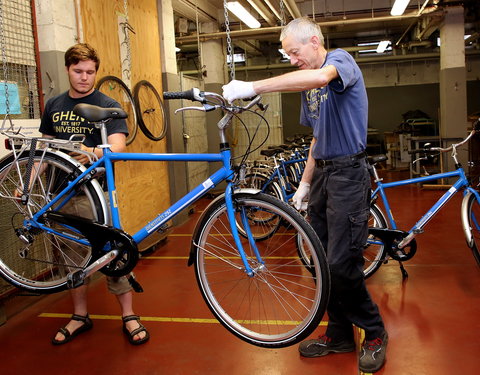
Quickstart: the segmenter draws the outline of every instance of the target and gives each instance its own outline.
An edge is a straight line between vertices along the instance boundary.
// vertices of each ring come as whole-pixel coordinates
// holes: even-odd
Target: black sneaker
[[[351,352],[355,350],[355,345],[354,341],[334,341],[329,336],[324,335],[316,339],[307,340],[301,343],[299,347],[299,351],[302,356],[307,357],[317,357],[324,356],[330,353],[342,353]]]
[[[388,335],[385,330],[382,335],[373,340],[365,340],[363,344],[360,352],[359,363],[359,367],[361,371],[368,373],[376,372],[384,365],[386,354],[386,349],[388,341]]]

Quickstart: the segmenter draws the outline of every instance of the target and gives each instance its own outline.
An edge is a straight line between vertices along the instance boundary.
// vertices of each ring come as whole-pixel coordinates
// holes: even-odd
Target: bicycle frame
[[[183,209],[196,201],[222,181],[228,180],[225,197],[229,211],[229,217],[233,235],[246,269],[247,274],[253,274],[245,255],[235,223],[232,200],[233,190],[233,183],[231,179],[234,173],[230,166],[231,154],[230,149],[223,149],[220,153],[206,154],[176,154],[132,153],[115,153],[105,147],[103,151],[104,155],[76,178],[68,184],[66,188],[34,215],[32,220],[27,221],[30,225],[40,228],[45,231],[88,245],[85,241],[80,240],[42,224],[39,220],[50,208],[58,203],[57,209],[66,204],[71,196],[76,185],[89,176],[95,173],[96,168],[104,167],[106,176],[110,201],[109,205],[112,218],[113,227],[121,229],[120,216],[116,196],[116,191],[113,167],[113,161],[166,161],[221,162],[222,166],[211,176],[180,199],[138,231],[132,235],[133,240],[138,243],[160,228]],[[257,259],[262,262],[261,258]]]
[[[423,229],[426,225],[436,214],[460,189],[465,188],[464,195],[470,192],[480,199],[479,193],[474,189],[469,186],[469,182],[462,167],[458,167],[455,171],[440,173],[432,175],[384,183],[379,178],[375,181],[377,185],[371,196],[374,201],[378,195],[381,197],[386,212],[388,223],[391,229],[397,229],[397,225],[393,217],[388,199],[385,192],[385,189],[419,183],[446,178],[458,177],[457,179],[448,190],[437,201],[416,223],[408,232],[408,234],[400,243],[397,247],[403,248],[418,234],[423,232]]]

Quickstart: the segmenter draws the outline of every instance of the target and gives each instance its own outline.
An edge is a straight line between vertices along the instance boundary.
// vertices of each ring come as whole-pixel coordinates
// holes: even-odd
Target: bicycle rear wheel
[[[53,293],[67,288],[67,273],[86,267],[92,259],[91,248],[59,235],[51,234],[36,228],[25,226],[25,220],[31,219],[34,214],[46,204],[74,178],[79,175],[84,167],[77,167],[68,156],[60,152],[36,151],[31,175],[32,179],[28,205],[23,205],[14,194],[16,189],[22,191],[25,182],[29,154],[27,150],[16,158],[12,154],[0,161],[0,227],[0,276],[13,285],[36,293]],[[108,215],[100,197],[102,191],[98,183],[94,180],[81,185],[73,198],[57,211],[71,214],[106,223]],[[44,218],[44,225],[54,228],[65,235],[70,235],[83,240],[82,234],[67,226],[50,222]],[[77,212],[81,205],[83,213]],[[37,175],[40,169],[42,173]]]
[[[318,326],[327,306],[330,282],[326,257],[318,237],[308,223],[292,208],[277,199],[261,193],[257,194],[236,193],[234,197],[234,205],[237,223],[241,221],[240,216],[244,214],[251,216],[268,214],[277,216],[284,224],[267,240],[255,241],[263,263],[258,260],[248,239],[240,237],[249,264],[253,271],[253,277],[247,275],[233,239],[227,215],[226,204],[224,198],[216,199],[204,212],[197,225],[193,238],[195,271],[200,290],[209,308],[223,326],[235,335],[248,343],[263,347],[283,347],[295,344],[309,335]],[[305,264],[298,255],[297,240],[298,235],[302,238],[305,253],[308,253],[309,264]]]
[[[115,100],[121,105],[122,109],[127,112],[128,116],[126,120],[129,133],[126,139],[126,143],[127,145],[133,142],[138,130],[138,121],[133,97],[129,89],[122,80],[114,76],[106,76],[97,81],[96,89]]]
[[[382,240],[369,233],[366,245],[365,244],[363,252],[364,264],[364,269],[363,271],[365,278],[372,276],[380,267],[385,260],[386,254],[386,250]],[[373,204],[370,209],[369,228],[387,228],[386,220],[383,213],[377,205]]]
[[[139,125],[141,129],[148,138],[155,141],[159,141],[165,137],[167,130],[167,126],[165,110],[163,103],[159,94],[153,85],[144,79],[136,84],[133,91],[136,109],[139,116]]]
[[[467,244],[471,249],[474,257],[478,265],[480,266],[480,204],[475,195],[472,193],[466,196],[466,220],[463,220],[464,229],[464,230],[467,235]],[[465,215],[462,215],[462,219],[463,219]],[[467,234],[471,233],[471,237]],[[462,203],[462,209],[464,206]]]

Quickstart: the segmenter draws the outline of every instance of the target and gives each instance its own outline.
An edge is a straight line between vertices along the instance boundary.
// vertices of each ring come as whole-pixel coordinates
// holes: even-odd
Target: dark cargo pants
[[[319,237],[326,252],[331,274],[331,290],[329,303],[327,309],[329,321],[326,333],[331,338],[353,340],[353,324],[365,330],[366,339],[370,340],[379,336],[384,330],[384,325],[377,306],[372,300],[366,288],[363,272],[363,261],[362,250],[368,235],[368,223],[371,185],[367,162],[365,158],[357,160],[347,156],[335,159],[326,163],[317,163],[314,172],[311,185],[308,210],[312,225]]]

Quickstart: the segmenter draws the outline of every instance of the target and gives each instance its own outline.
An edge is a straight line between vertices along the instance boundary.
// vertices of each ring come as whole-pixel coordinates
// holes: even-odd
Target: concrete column
[[[158,0],[159,24],[159,32],[161,39],[162,83],[163,91],[180,91],[180,77],[177,72],[177,67],[175,45],[175,32],[172,0]],[[180,108],[181,100],[164,101],[167,114],[168,127],[166,139],[167,141],[167,151],[170,153],[185,153],[185,148],[183,134],[182,116],[175,114],[175,110]],[[171,203],[175,202],[187,193],[187,185],[186,181],[187,177],[186,163],[182,162],[172,162],[168,164],[169,171],[170,191]],[[187,219],[188,214],[187,210],[184,210],[176,216],[173,221],[176,226]]]
[[[204,66],[203,71],[205,91],[215,92],[221,94],[225,75],[225,54],[221,40],[216,39],[207,41],[201,43],[201,62]],[[222,111],[213,111],[206,114],[208,145],[208,152],[215,153],[219,151],[219,143],[218,130],[215,125],[220,119],[222,115]],[[208,23],[202,23],[201,28],[202,33],[213,33],[219,31],[218,24],[213,22]],[[210,163],[210,173],[218,169],[217,163]]]
[[[37,24],[38,40],[40,55],[40,62],[43,87],[44,101],[67,90],[69,87],[68,79],[65,73],[64,54],[67,49],[81,39],[78,35],[79,31],[77,25],[75,5],[74,1],[70,0],[35,0],[35,8]]]
[[[453,138],[457,137],[462,138],[466,137],[468,127],[467,116],[466,77],[465,51],[464,42],[464,10],[462,6],[447,8],[444,22],[440,30],[441,47],[440,48],[440,134],[442,138]],[[446,156],[444,170],[454,168],[450,158]]]

